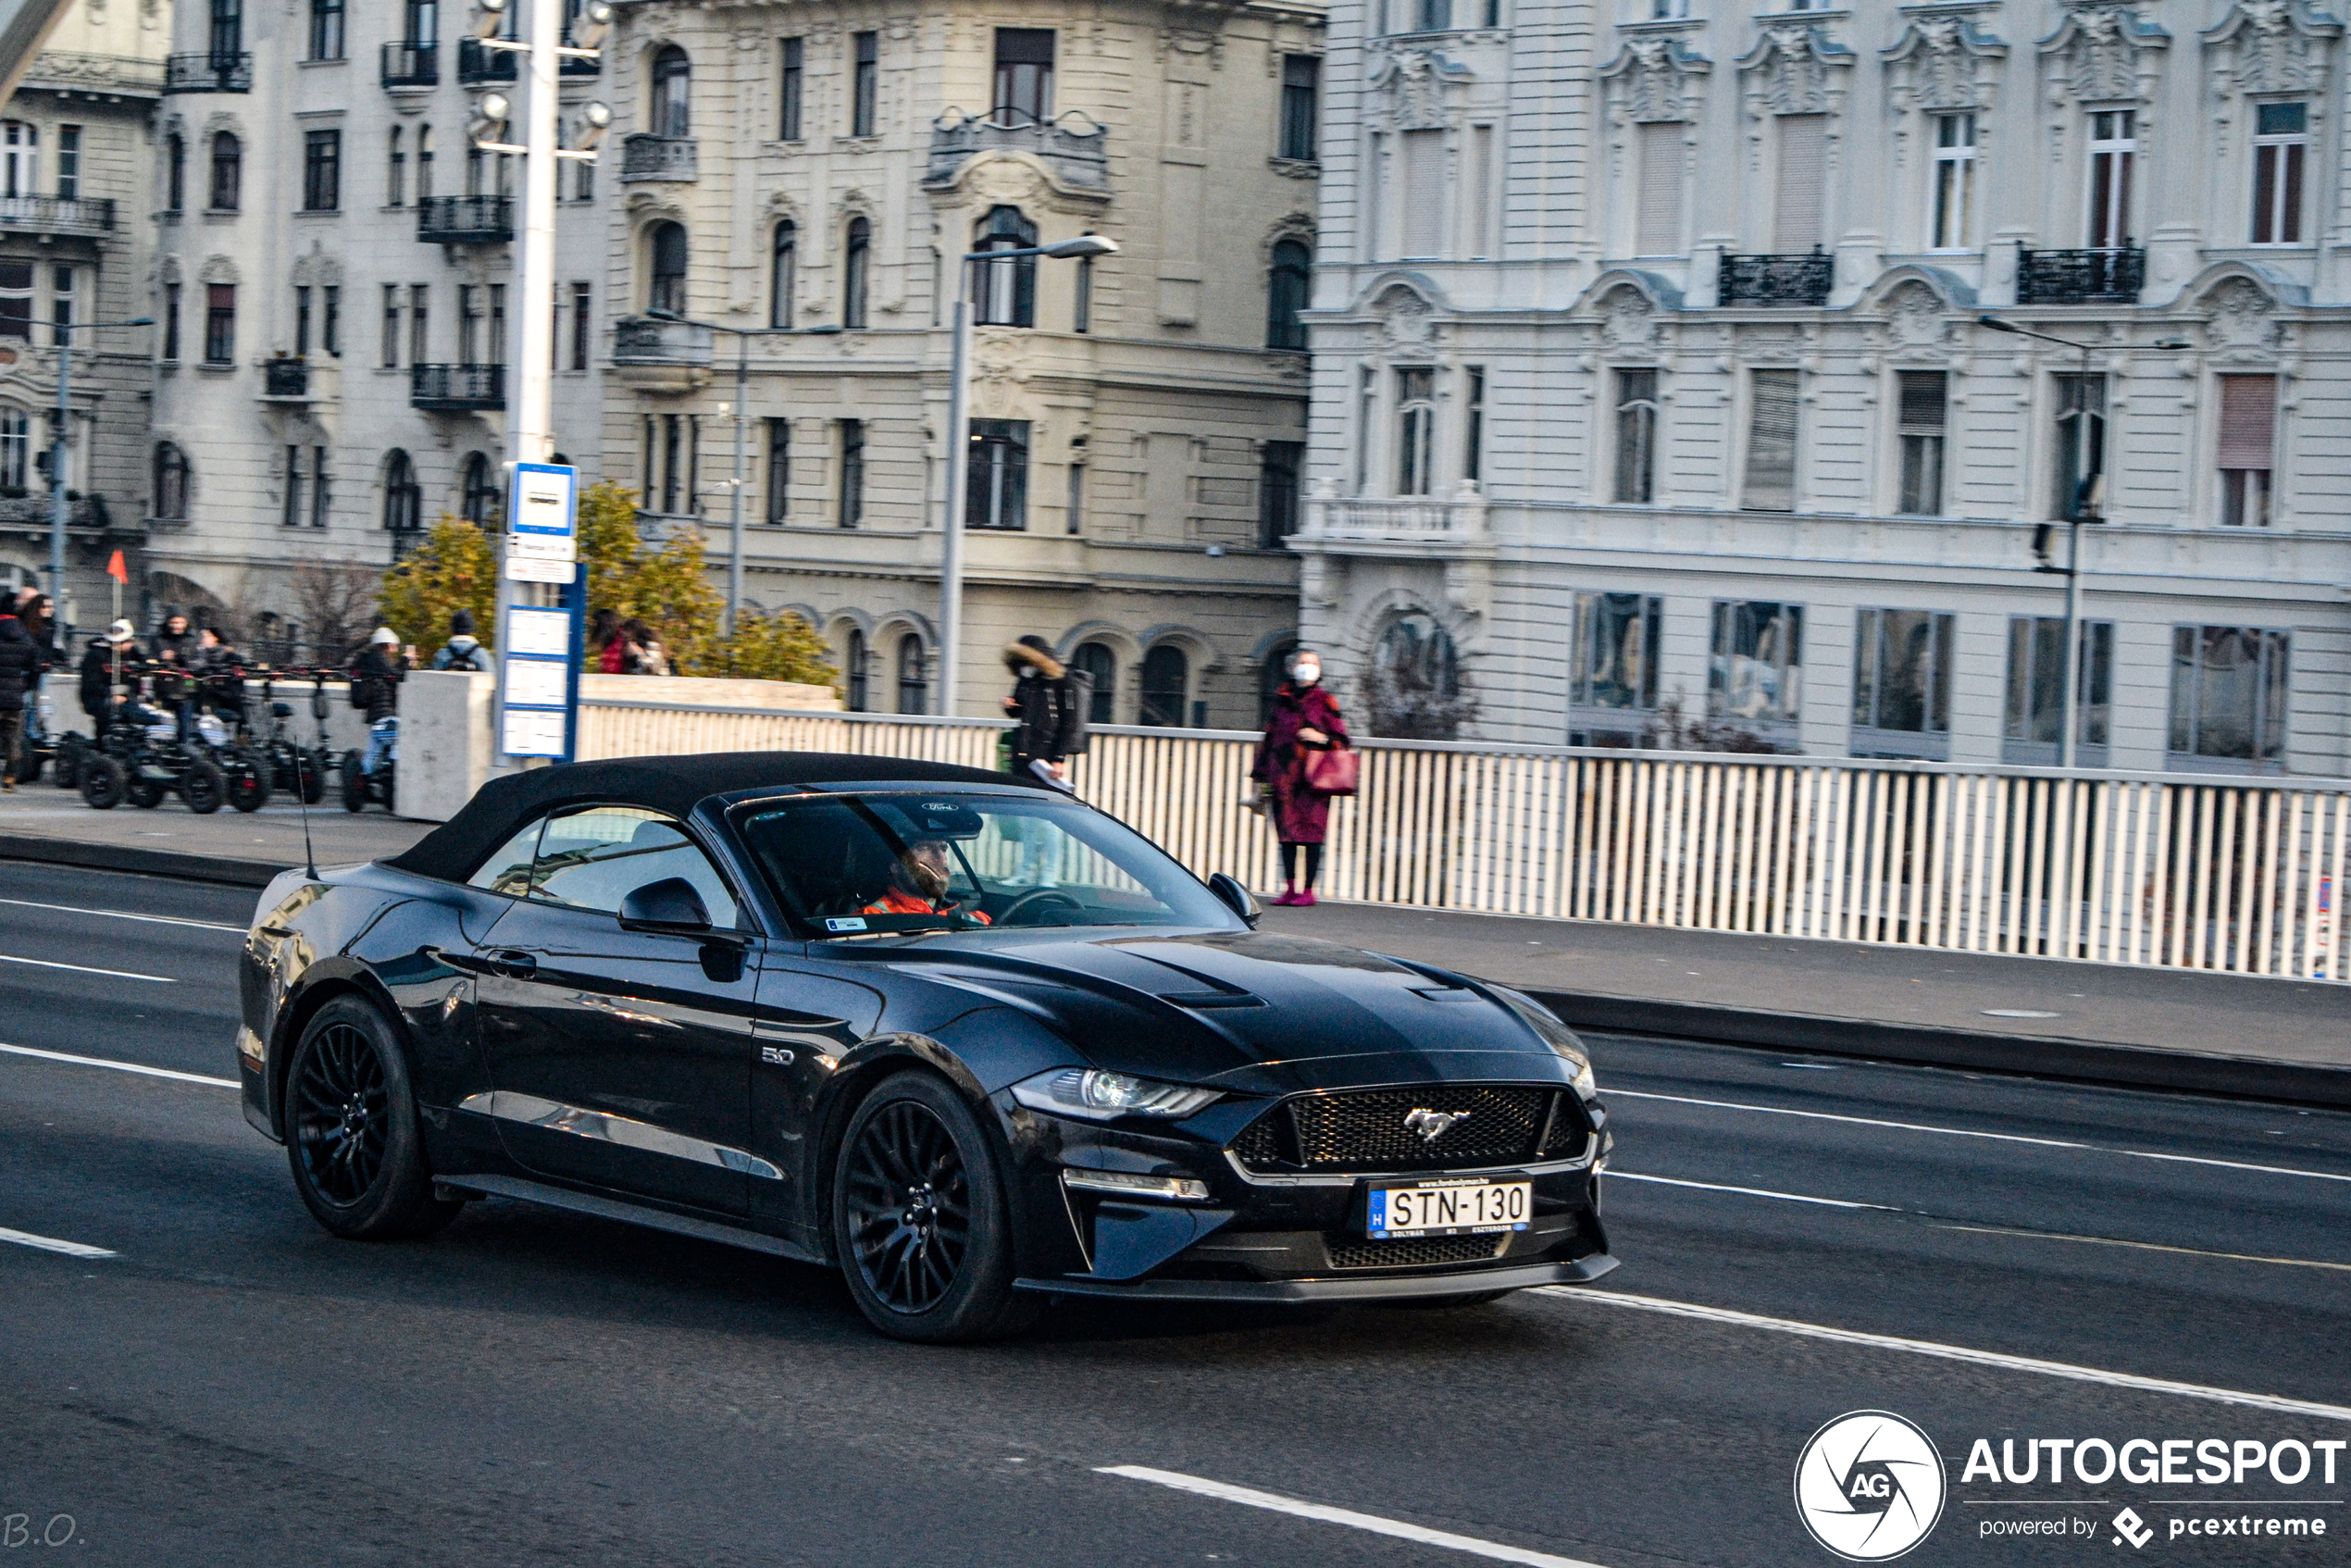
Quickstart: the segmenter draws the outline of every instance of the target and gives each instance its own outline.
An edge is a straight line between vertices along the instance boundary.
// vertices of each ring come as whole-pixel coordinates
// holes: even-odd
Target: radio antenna
[[[305,765],[309,760],[304,750],[297,745],[293,749],[295,757],[296,794],[302,823],[305,840],[306,874],[313,882],[317,881],[319,877],[315,859],[308,812],[307,786],[304,775]],[[272,719],[273,725],[277,722],[273,710]],[[323,689],[322,678],[319,686]]]

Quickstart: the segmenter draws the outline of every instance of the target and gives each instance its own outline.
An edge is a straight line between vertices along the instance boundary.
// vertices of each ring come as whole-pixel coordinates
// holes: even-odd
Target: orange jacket
[[[865,907],[860,913],[873,915],[927,915],[952,912],[937,909],[915,895],[893,887],[886,891],[880,900]],[[964,913],[982,925],[991,923],[985,913],[975,910]]]

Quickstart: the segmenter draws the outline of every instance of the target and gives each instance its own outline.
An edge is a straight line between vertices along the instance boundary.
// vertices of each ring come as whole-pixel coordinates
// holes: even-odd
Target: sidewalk
[[[1630,926],[1502,917],[1395,906],[1325,903],[1312,909],[1268,908],[1263,928],[1323,938],[1452,968],[1530,990],[1585,1030],[1683,1036],[1787,1052],[1836,1054],[2351,1107],[2351,987],[2235,976]],[[304,857],[301,814],[278,802],[257,814],[195,816],[174,800],[150,812],[128,806],[99,814],[44,782],[0,798],[0,860],[44,861],[258,886]],[[372,811],[354,816],[330,800],[309,813],[317,862],[323,866],[396,854],[432,828]]]

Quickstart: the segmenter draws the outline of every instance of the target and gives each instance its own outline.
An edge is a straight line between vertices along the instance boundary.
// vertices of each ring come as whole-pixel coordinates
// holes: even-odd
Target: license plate
[[[1375,1240],[1527,1230],[1531,1205],[1531,1182],[1467,1179],[1375,1188],[1369,1193],[1367,1234]]]

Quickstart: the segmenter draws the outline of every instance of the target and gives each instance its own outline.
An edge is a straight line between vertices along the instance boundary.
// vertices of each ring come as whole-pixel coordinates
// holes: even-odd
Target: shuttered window
[[[1442,255],[1445,227],[1446,193],[1442,131],[1411,131],[1401,133],[1405,187],[1400,241],[1402,255],[1409,257],[1435,257]]]
[[[1744,509],[1765,511],[1790,511],[1794,509],[1797,416],[1798,373],[1792,369],[1759,369],[1751,372],[1750,431],[1742,501]]]
[[[1901,456],[1900,492],[1897,510],[1905,515],[1930,516],[1941,513],[1947,396],[1947,373],[1936,371],[1900,372],[1897,433]]]
[[[2217,465],[2221,481],[2221,521],[2225,527],[2267,526],[2270,519],[2270,496],[2276,411],[2276,378],[2264,375],[2226,375],[2220,377],[2220,411]]]
[[[1671,256],[1681,251],[1681,215],[1684,163],[1684,127],[1678,122],[1639,124],[1639,183],[1637,200],[1636,255],[1642,256]]]
[[[1806,254],[1822,243],[1823,233],[1823,197],[1826,116],[1818,115],[1791,115],[1777,118],[1778,172],[1774,225],[1774,251],[1783,254]]]

